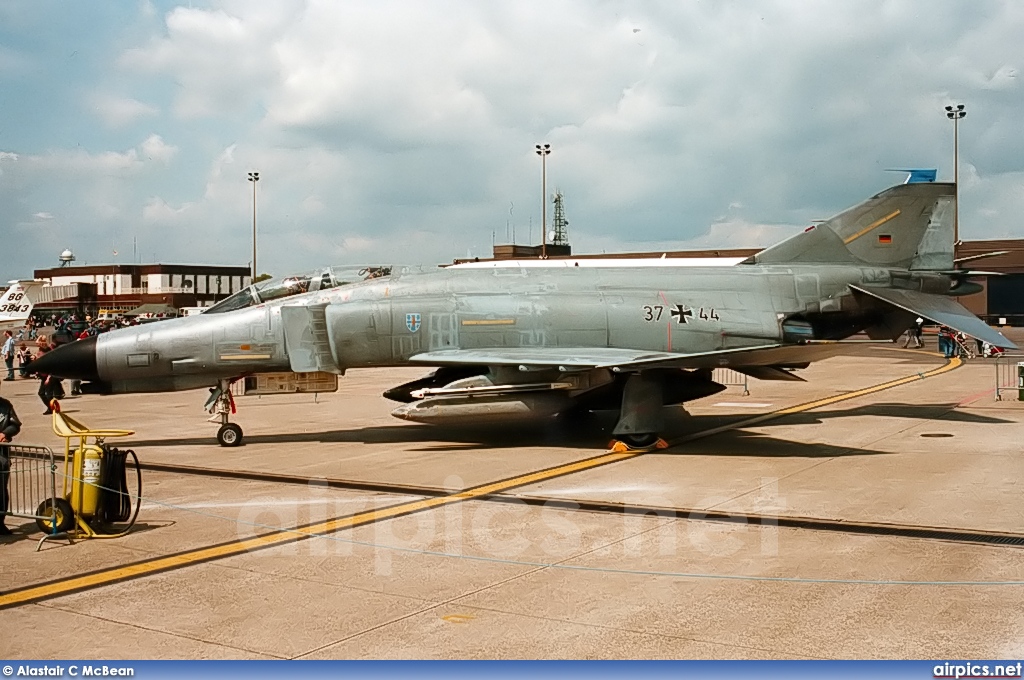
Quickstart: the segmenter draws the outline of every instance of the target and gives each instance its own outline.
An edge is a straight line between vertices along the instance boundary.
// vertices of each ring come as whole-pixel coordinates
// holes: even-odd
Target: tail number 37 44
[[[693,320],[714,321],[719,321],[720,317],[714,307],[700,307],[696,310],[687,306],[676,304],[670,310],[672,319],[681,325]],[[642,305],[643,318],[644,322],[657,322],[661,320],[666,308],[664,305]]]

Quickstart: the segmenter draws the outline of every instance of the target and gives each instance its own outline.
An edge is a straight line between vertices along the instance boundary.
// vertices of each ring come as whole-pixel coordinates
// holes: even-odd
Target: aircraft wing
[[[856,292],[872,297],[936,323],[953,329],[997,347],[1018,349],[1016,345],[999,332],[993,329],[956,301],[948,297],[909,290],[886,288],[873,288],[851,285],[850,288]]]
[[[539,347],[441,350],[417,354],[410,358],[410,362],[436,366],[483,365],[489,366],[518,365],[533,368],[562,368],[569,369],[608,368],[618,371],[625,371],[656,368],[703,368],[800,365],[839,354],[847,350],[849,343],[831,342],[810,342],[798,344],[774,344],[696,353],[656,352],[610,348],[577,348]]]

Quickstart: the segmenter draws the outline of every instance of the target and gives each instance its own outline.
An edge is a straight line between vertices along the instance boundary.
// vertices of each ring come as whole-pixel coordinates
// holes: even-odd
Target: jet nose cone
[[[57,376],[62,378],[92,381],[99,380],[97,364],[97,353],[96,349],[97,337],[91,337],[83,340],[79,340],[63,345],[40,356],[28,364],[27,369],[31,372]]]

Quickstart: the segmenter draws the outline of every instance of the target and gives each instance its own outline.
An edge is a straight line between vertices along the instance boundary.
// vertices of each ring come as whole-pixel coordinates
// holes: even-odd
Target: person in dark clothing
[[[58,394],[62,397],[63,390],[58,388],[60,387],[59,378],[44,374],[38,373],[37,376],[40,380],[40,386],[37,394],[46,407],[43,415],[48,415],[52,413],[50,401],[55,398],[58,398]],[[36,359],[52,349],[45,336],[40,336],[38,343],[39,350]]]
[[[952,358],[956,352],[955,344],[952,330],[945,326],[941,326],[938,333],[938,337],[939,351],[942,352],[945,358]]]
[[[0,535],[11,535],[11,530],[7,528],[5,523],[10,504],[9,486],[10,468],[10,461],[9,448],[5,444],[10,443],[20,431],[21,423],[16,414],[12,404],[6,398],[0,397]]]
[[[32,354],[28,347],[22,347],[19,353],[19,371],[22,378],[28,378],[29,374],[27,366],[32,360]]]

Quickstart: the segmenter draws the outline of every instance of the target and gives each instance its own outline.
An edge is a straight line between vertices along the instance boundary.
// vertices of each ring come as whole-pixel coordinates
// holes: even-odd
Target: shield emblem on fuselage
[[[415,333],[421,328],[421,317],[420,313],[406,313],[406,325],[409,331]]]

